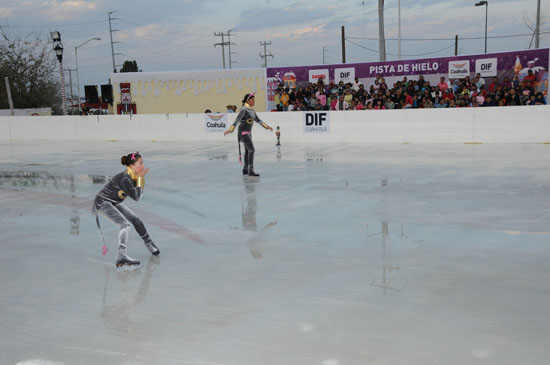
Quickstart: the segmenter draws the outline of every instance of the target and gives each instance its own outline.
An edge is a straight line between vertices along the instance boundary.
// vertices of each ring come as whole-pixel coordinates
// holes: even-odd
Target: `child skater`
[[[96,196],[93,205],[93,214],[96,215],[96,220],[100,234],[104,243],[104,255],[106,251],[106,247],[99,223],[98,212],[102,213],[105,216],[120,229],[118,236],[118,253],[116,257],[116,268],[133,268],[140,265],[140,261],[132,259],[127,253],[127,246],[131,225],[133,225],[143,240],[146,247],[153,255],[159,255],[160,251],[149,236],[141,219],[127,207],[122,203],[129,195],[133,200],[139,201],[143,193],[144,185],[144,176],[149,172],[150,168],[145,168],[143,160],[140,154],[136,152],[121,157],[121,161],[122,165],[126,166],[125,170],[114,176]]]
[[[244,160],[243,174],[251,176],[260,176],[254,170],[254,164],[253,164],[255,149],[252,141],[251,130],[254,122],[261,124],[266,129],[273,131],[273,128],[261,121],[253,109],[252,109],[255,103],[254,97],[254,93],[246,94],[245,95],[242,101],[243,105],[233,124],[229,128],[228,130],[224,132],[224,136],[233,132],[238,123],[239,159],[240,157],[240,142],[242,141],[245,147]]]

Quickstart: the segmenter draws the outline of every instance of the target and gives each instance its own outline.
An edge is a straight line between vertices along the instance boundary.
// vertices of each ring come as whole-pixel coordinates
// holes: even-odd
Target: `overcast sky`
[[[266,50],[274,54],[274,58],[268,58],[268,66],[291,66],[341,62],[341,26],[345,26],[347,63],[378,61],[378,0],[295,1],[291,0],[126,0],[1,0],[0,5],[1,24],[10,26],[10,32],[22,35],[39,32],[46,43],[49,39],[49,31],[56,30],[60,31],[65,49],[64,66],[69,69],[75,69],[74,48],[93,37],[100,37],[101,41],[92,41],[78,49],[80,85],[107,83],[112,67],[108,12],[113,11],[113,33],[117,64],[121,64],[126,60],[135,60],[143,71],[222,69],[222,48],[213,44],[221,42],[221,37],[214,36],[215,32],[231,31],[232,68],[260,67],[263,61],[259,55],[263,50],[259,42],[272,41]],[[474,7],[476,1],[456,0],[445,1],[429,0],[401,0],[402,59],[454,56],[454,36],[459,34],[459,54],[475,54],[484,52],[485,6]],[[537,0],[489,0],[488,15],[488,52],[528,49],[532,33],[527,24],[535,25]],[[385,0],[385,27],[387,60],[398,60],[398,0]],[[550,32],[549,0],[541,0],[542,31]],[[540,48],[550,47],[550,33],[541,35]],[[516,37],[501,37],[511,35],[525,35]]]

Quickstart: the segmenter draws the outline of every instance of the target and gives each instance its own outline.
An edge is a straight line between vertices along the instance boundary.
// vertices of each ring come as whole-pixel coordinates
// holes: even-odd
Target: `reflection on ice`
[[[380,236],[382,264],[382,272],[372,280],[371,285],[383,289],[384,295],[389,291],[398,292],[404,290],[407,285],[407,280],[396,279],[395,276],[401,277],[404,275],[397,275],[402,269],[392,254],[392,250],[395,250],[395,245],[390,236],[389,224],[386,222],[382,222],[380,232],[374,233],[369,233],[369,224],[367,224],[367,237],[371,237]],[[425,240],[418,240],[411,238],[404,233],[404,225],[400,223],[400,244],[413,242],[414,243],[421,243]],[[372,238],[367,240],[372,243]]]
[[[372,234],[368,234],[368,236],[374,236],[381,235],[382,270],[381,276],[377,277],[372,281],[371,285],[382,288],[385,295],[388,290],[395,291],[402,291],[406,286],[406,282],[398,284],[394,283],[393,271],[397,271],[401,270],[401,267],[393,262],[391,251],[392,242],[389,236],[388,222],[382,222],[382,227],[380,232]]]
[[[263,259],[262,244],[265,233],[265,231],[271,228],[277,224],[277,221],[272,221],[268,223],[263,227],[258,230],[256,221],[257,207],[255,185],[259,182],[255,179],[247,176],[243,176],[243,182],[245,189],[244,201],[242,204],[242,221],[243,229],[247,231],[251,231],[252,233],[248,239],[247,245],[252,256],[257,259]]]
[[[105,282],[102,299],[101,317],[108,328],[121,332],[125,332],[130,333],[136,330],[139,325],[132,316],[133,310],[146,299],[148,292],[153,272],[160,262],[159,256],[150,256],[145,268],[145,273],[142,275],[140,267],[134,270],[116,270],[110,265],[104,265],[105,277]],[[116,285],[109,284],[109,279],[113,271],[116,275]],[[138,280],[142,276],[139,287],[135,290],[132,286],[135,280]],[[107,297],[109,291],[112,297],[110,301]],[[110,302],[115,304],[107,304]]]

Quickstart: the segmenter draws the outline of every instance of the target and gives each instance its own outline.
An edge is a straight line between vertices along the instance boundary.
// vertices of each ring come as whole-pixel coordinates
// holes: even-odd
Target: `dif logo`
[[[493,65],[492,63],[487,63],[489,64],[481,64],[480,70],[483,71],[490,71]]]
[[[317,112],[303,112],[304,118],[304,133],[329,133],[330,129],[330,116],[329,112],[324,112],[321,111]]]
[[[336,68],[334,71],[334,79],[337,84],[341,81],[345,82],[343,83],[348,83],[348,82],[352,83],[354,82],[355,74],[355,68],[353,67],[349,67],[347,68]]]
[[[480,74],[483,77],[493,77],[497,75],[497,68],[498,62],[497,58],[486,58],[484,59],[477,59],[475,63],[475,72]]]

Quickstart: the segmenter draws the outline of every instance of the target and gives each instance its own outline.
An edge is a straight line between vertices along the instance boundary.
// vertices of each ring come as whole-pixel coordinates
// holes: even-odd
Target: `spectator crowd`
[[[516,74],[511,81],[507,76],[501,80],[497,77],[492,78],[488,83],[478,73],[475,78],[466,77],[462,79],[448,80],[442,76],[439,83],[433,85],[421,75],[415,80],[410,80],[406,77],[394,83],[391,88],[382,76],[377,76],[373,85],[367,88],[356,77],[353,83],[340,82],[327,84],[320,78],[317,83],[310,83],[306,87],[290,88],[281,83],[275,91],[275,103],[278,111],[337,110],[367,110],[421,108],[447,108],[534,105],[546,104],[543,94],[534,90],[536,78],[530,69],[527,75],[520,81]]]

